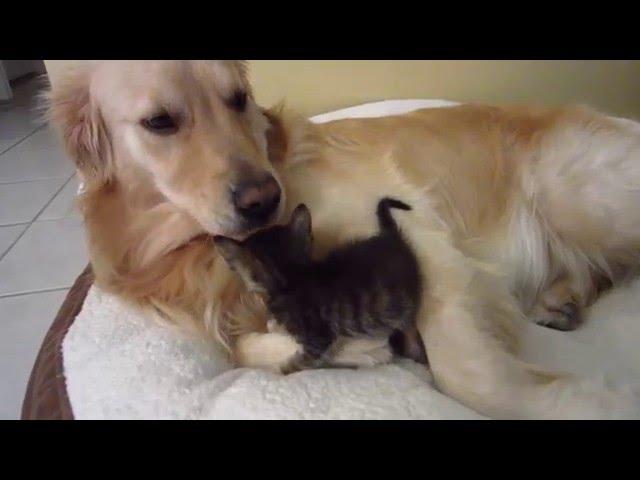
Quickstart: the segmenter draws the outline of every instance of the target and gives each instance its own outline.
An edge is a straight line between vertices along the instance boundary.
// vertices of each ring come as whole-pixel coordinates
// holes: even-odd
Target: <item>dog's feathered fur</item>
[[[522,363],[516,356],[519,323],[526,312],[557,328],[574,328],[580,310],[596,297],[600,286],[624,276],[637,265],[640,238],[640,128],[633,122],[611,119],[585,108],[494,107],[473,105],[419,111],[387,118],[343,120],[317,126],[277,111],[261,112],[251,100],[246,113],[227,110],[224,101],[236,89],[250,90],[244,65],[232,62],[127,62],[88,64],[53,80],[49,111],[86,186],[78,201],[86,223],[91,258],[98,286],[151,309],[170,322],[192,326],[228,345],[241,365],[279,366],[299,348],[288,335],[265,332],[264,305],[243,289],[213,248],[209,234],[243,235],[225,193],[241,164],[274,173],[286,194],[281,216],[299,203],[306,203],[314,216],[318,254],[346,241],[369,236],[376,228],[371,206],[382,195],[398,195],[415,208],[400,224],[427,277],[433,280],[422,302],[430,308],[418,315],[418,327],[425,342],[438,388],[481,413],[501,418],[629,417],[639,414],[636,396]],[[183,132],[163,140],[139,130],[139,121],[159,107],[178,110],[187,120]],[[364,362],[376,360],[369,346],[352,344],[344,349]]]

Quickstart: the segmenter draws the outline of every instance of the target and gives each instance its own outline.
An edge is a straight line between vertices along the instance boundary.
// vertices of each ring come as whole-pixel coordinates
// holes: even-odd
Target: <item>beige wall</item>
[[[285,98],[288,105],[308,115],[369,101],[396,98],[442,98],[451,100],[499,103],[522,102],[534,102],[557,104],[577,102],[590,104],[609,113],[640,119],[640,61],[347,61],[261,61],[250,61],[252,80],[259,103],[268,106]],[[64,68],[64,63],[48,61],[47,66],[54,76],[58,68]]]
[[[554,104],[573,102],[588,103],[612,113],[640,118],[640,62],[636,61],[252,61],[251,70],[258,100],[266,106],[286,96],[288,103],[305,113],[312,114],[368,101],[392,98],[440,98],[459,101],[494,102],[540,102]]]

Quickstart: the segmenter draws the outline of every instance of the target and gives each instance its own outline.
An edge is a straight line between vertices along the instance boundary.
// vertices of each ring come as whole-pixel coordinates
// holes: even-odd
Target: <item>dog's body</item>
[[[241,65],[230,62],[111,62],[74,72],[54,82],[51,110],[87,187],[80,201],[87,228],[92,262],[98,285],[153,309],[172,322],[200,326],[231,347],[240,365],[281,366],[299,347],[284,333],[266,333],[264,308],[246,293],[216,253],[207,234],[243,235],[290,212],[293,206],[304,202],[313,213],[315,245],[320,255],[347,241],[375,233],[377,220],[371,208],[382,195],[398,196],[412,205],[414,211],[397,219],[431,283],[421,303],[430,307],[417,316],[438,388],[478,411],[497,418],[597,418],[640,415],[635,397],[525,364],[517,358],[518,328],[525,312],[537,321],[562,329],[575,328],[581,309],[595,299],[601,285],[617,280],[638,265],[640,238],[640,127],[632,122],[611,119],[586,109],[464,106],[424,110],[389,118],[344,120],[318,125],[273,113],[262,114],[249,97],[247,106],[237,99],[250,90]],[[344,351],[370,360],[375,355],[354,344]]]

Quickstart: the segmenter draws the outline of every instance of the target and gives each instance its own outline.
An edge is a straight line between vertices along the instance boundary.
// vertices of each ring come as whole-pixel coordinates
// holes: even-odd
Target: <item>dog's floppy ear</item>
[[[249,64],[247,60],[236,60],[235,62],[242,81],[246,87],[250,90],[251,86],[249,80]]]
[[[65,147],[81,172],[84,181],[88,183],[87,187],[106,185],[112,178],[112,156],[110,140],[105,124],[98,107],[90,92],[90,82],[92,67],[88,65],[70,69],[62,74],[57,78],[46,98],[49,120],[60,131]]]
[[[269,126],[266,132],[268,156],[271,163],[274,164],[282,163],[287,152],[288,144],[288,140],[281,116],[283,108],[282,103],[270,109],[262,109],[262,112],[269,122]]]

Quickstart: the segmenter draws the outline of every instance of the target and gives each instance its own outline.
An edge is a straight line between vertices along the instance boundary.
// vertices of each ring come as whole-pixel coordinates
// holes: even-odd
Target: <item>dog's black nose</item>
[[[234,207],[241,216],[247,220],[254,221],[266,221],[279,206],[281,195],[281,190],[274,176],[270,175],[262,180],[256,181],[246,181],[238,184],[232,194]]]

